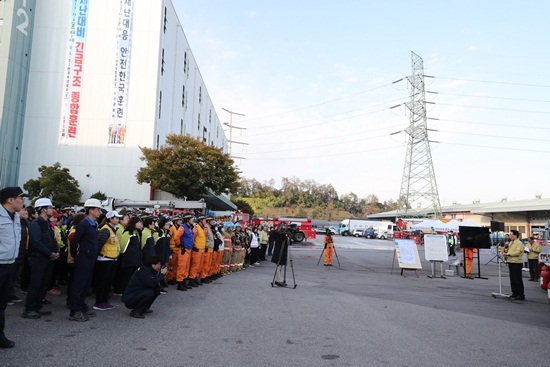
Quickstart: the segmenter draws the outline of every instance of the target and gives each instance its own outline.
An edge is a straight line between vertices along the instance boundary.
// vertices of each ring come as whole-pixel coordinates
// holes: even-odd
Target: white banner
[[[64,145],[75,145],[78,131],[79,118],[79,114],[81,103],[82,77],[83,77],[88,16],[88,6],[89,0],[72,0],[67,57],[67,66],[65,71],[64,95],[62,100],[61,123],[59,140],[59,144]]]
[[[133,22],[133,6],[134,0],[119,0],[120,4],[117,31],[117,38],[116,61],[114,73],[112,113],[109,128],[108,144],[111,146],[123,146],[125,142],[127,115],[130,74],[131,46]]]

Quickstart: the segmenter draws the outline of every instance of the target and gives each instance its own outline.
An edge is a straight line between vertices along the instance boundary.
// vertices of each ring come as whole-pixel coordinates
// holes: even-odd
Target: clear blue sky
[[[233,155],[246,158],[236,161],[244,177],[264,181],[274,178],[278,185],[282,177],[316,180],[319,184],[332,184],[340,195],[352,192],[363,198],[374,193],[381,200],[398,199],[405,155],[405,134],[389,135],[408,127],[409,117],[405,106],[389,109],[410,99],[407,81],[392,83],[411,74],[411,50],[423,58],[425,75],[436,76],[425,80],[427,92],[428,111],[430,135],[435,172],[442,206],[456,201],[465,204],[479,198],[483,202],[534,198],[537,192],[548,198],[550,175],[542,162],[550,157],[550,21],[550,1],[277,1],[173,0],[181,23],[220,119],[228,122],[229,117],[221,108],[243,113],[244,117],[234,116],[233,124],[247,129],[243,132],[235,131],[233,139],[249,145],[233,145]]]

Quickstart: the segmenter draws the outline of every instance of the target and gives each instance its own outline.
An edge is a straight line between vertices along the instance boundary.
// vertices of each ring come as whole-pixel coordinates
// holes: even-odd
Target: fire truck
[[[420,234],[408,230],[408,223],[406,222],[402,219],[398,219],[396,223],[397,228],[398,230],[393,232],[393,238],[402,239],[410,239],[414,240],[416,244],[421,244],[421,238]]]
[[[102,202],[103,208],[107,210],[119,210],[122,208],[133,208],[142,210],[158,216],[161,213],[172,216],[186,212],[190,212],[196,215],[203,214],[206,212],[206,205],[204,200],[197,201],[179,200],[149,200],[141,201],[126,199],[120,199],[109,197],[106,201]]]
[[[239,223],[243,226],[267,226],[271,228],[277,228],[280,223],[284,222],[288,224],[288,229],[291,234],[291,240],[294,242],[302,242],[306,239],[316,239],[316,233],[312,228],[311,218],[288,216],[282,217],[262,218],[253,216],[251,217],[249,213],[236,212],[233,216],[233,223]]]

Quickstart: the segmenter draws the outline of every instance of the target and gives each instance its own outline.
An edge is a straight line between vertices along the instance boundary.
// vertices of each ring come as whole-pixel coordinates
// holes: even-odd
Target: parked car
[[[314,229],[316,233],[317,234],[322,235],[326,234],[327,229],[329,230],[331,234],[336,234],[337,232],[336,228],[331,226],[329,227],[317,227]]]
[[[357,237],[361,237],[363,234],[363,230],[359,229],[354,229],[351,234],[352,236]]]
[[[377,238],[377,234],[374,228],[372,227],[368,227],[363,231],[361,235],[366,238],[372,238],[370,239]]]

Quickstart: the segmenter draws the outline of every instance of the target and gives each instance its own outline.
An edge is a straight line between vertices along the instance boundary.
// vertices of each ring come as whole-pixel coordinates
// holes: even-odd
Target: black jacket
[[[58,253],[59,249],[55,238],[55,234],[48,220],[46,220],[39,216],[36,220],[32,221],[29,227],[29,235],[30,239],[29,248],[29,256],[48,257],[53,253]]]
[[[164,276],[155,271],[152,267],[142,266],[134,272],[126,288],[122,297],[122,302],[131,302],[136,299],[145,296],[152,296],[160,290],[160,282],[164,277]]]
[[[91,259],[96,260],[99,252],[98,235],[97,225],[94,221],[93,225],[89,222],[88,217],[79,223],[76,227],[74,235],[71,241],[71,256],[74,258]]]
[[[287,259],[288,247],[290,244],[290,239],[285,234],[276,232],[274,233],[275,239],[275,243],[271,260],[273,263],[281,265],[287,265]]]

